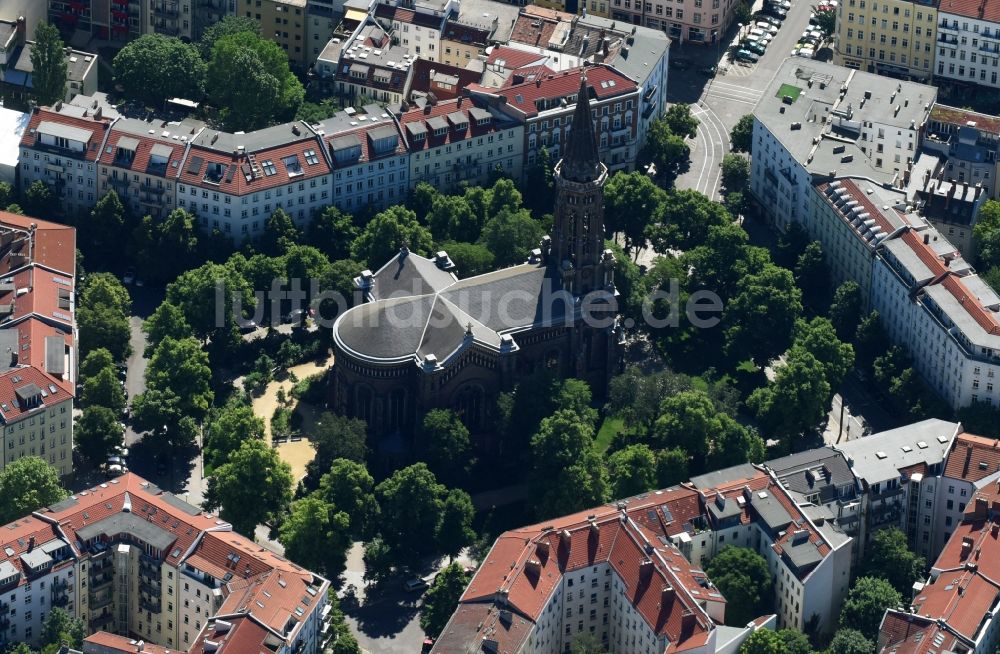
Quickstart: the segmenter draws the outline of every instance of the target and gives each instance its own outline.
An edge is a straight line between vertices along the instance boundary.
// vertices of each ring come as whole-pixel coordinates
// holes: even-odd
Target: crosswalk
[[[726,82],[719,79],[714,79],[704,96],[751,105],[755,105],[760,98],[762,93],[761,91],[735,83]],[[726,72],[725,78],[729,78],[734,72],[732,68]]]

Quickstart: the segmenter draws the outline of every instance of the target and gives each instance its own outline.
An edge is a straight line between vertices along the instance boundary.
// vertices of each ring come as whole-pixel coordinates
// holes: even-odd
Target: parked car
[[[759,21],[756,23],[756,27],[773,36],[778,33],[778,27],[773,25],[768,22],[764,21]]]
[[[403,587],[405,591],[412,592],[426,589],[428,585],[426,581],[419,577],[412,577],[404,582]]]
[[[734,58],[737,61],[742,61],[752,63],[756,63],[759,59],[758,55],[745,49],[740,49],[735,53]]]
[[[123,277],[123,283],[128,285],[134,283],[136,276],[136,272],[134,267],[129,267]]]
[[[766,49],[765,46],[758,42],[747,41],[743,44],[743,48],[761,57],[765,52]]]
[[[714,66],[710,66],[699,69],[701,73],[709,77],[714,77],[718,71],[717,67],[713,65]]]
[[[781,20],[775,17],[766,15],[760,12],[754,18],[760,22],[765,22],[771,25],[779,28],[782,24]]]
[[[301,309],[296,309],[291,311],[283,316],[283,321],[286,323],[302,323],[305,318],[307,314],[305,310]]]
[[[765,5],[782,8],[787,12],[791,8],[791,4],[789,0],[768,0]]]
[[[783,8],[772,6],[766,6],[764,12],[768,15],[773,16],[779,19],[784,20],[787,16],[787,11]]]
[[[244,334],[251,333],[257,330],[260,326],[254,320],[250,319],[244,319],[237,321],[238,328],[240,332]]]

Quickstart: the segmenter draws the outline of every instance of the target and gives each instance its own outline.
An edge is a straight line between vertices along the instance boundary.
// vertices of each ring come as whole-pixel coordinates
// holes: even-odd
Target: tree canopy
[[[424,457],[430,469],[445,483],[456,485],[465,482],[475,462],[469,432],[457,414],[447,409],[433,409],[425,414],[421,428],[421,438],[424,445]]]
[[[43,106],[50,106],[64,99],[66,93],[68,58],[64,50],[65,46],[56,27],[42,20],[35,28],[35,42],[32,47],[30,57],[32,68],[31,78],[32,84],[32,92],[39,104]]]
[[[420,624],[426,635],[431,638],[437,638],[443,630],[455,609],[469,581],[469,575],[459,563],[452,563],[438,573],[431,587],[424,596],[421,608]]]
[[[258,21],[248,17],[236,15],[227,15],[220,20],[206,27],[198,44],[199,52],[203,59],[207,60],[211,59],[214,46],[218,40],[228,35],[246,32],[259,36],[261,27]]]
[[[40,457],[30,456],[20,458],[6,466],[0,473],[0,524],[7,524],[36,510],[67,498],[68,493],[61,487],[57,471]]]
[[[740,118],[740,119],[730,132],[730,139],[731,147],[734,152],[742,152],[751,153],[752,149],[753,127],[753,114],[747,114]]]
[[[655,185],[649,176],[639,171],[617,173],[610,177],[604,189],[605,212],[604,225],[606,233],[610,236],[620,232],[628,249],[640,248],[645,245],[647,229],[661,219],[666,197],[664,191]]]
[[[727,599],[726,623],[732,626],[741,626],[761,615],[769,612],[772,599],[772,579],[766,560],[753,549],[726,545],[708,563],[705,569],[708,576]]]
[[[865,576],[857,579],[845,599],[841,609],[840,624],[842,628],[857,629],[863,636],[875,642],[880,624],[886,609],[899,607],[903,598],[887,580]]]
[[[113,452],[115,448],[123,443],[124,433],[117,413],[106,407],[98,405],[87,405],[83,410],[76,424],[74,436],[75,444],[79,453],[94,465],[98,465],[104,462]]]
[[[846,627],[837,630],[830,644],[829,649],[830,654],[875,654],[876,650],[875,643],[858,630]]]
[[[347,553],[352,543],[350,536],[350,520],[347,514],[317,496],[311,496],[292,503],[290,513],[281,524],[279,531],[279,539],[285,550],[285,555],[294,562],[308,569],[318,571],[332,579],[339,577],[345,566]]]
[[[909,549],[905,532],[895,527],[875,531],[870,545],[866,548],[864,574],[868,576],[881,578],[889,582],[903,597],[912,592],[912,584],[923,577],[926,565],[924,558],[916,554]]]
[[[377,269],[400,253],[400,248],[405,245],[412,252],[425,256],[430,254],[433,246],[433,238],[429,230],[418,221],[414,212],[400,205],[395,205],[376,215],[364,228],[351,245],[352,256],[360,260],[368,262]]]
[[[205,505],[208,510],[221,509],[220,517],[232,524],[235,531],[252,538],[257,525],[271,521],[287,509],[292,498],[293,481],[289,465],[281,459],[276,450],[262,440],[250,439],[242,442],[239,449],[232,453],[228,462],[217,468],[210,478]]]
[[[206,65],[195,46],[180,39],[159,34],[144,34],[124,46],[113,59],[115,81],[123,86],[126,94],[130,97],[158,107],[166,100],[172,98],[183,98],[198,101],[203,96],[205,88]]]

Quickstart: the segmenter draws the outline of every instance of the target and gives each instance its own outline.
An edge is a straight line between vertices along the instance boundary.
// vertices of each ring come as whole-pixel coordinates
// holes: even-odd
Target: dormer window
[[[304,173],[297,155],[290,155],[282,159],[289,177],[293,177],[303,175]]]
[[[308,149],[304,151],[304,156],[308,165],[313,165],[318,163],[318,157],[316,151],[313,149]]]
[[[265,160],[261,162],[261,166],[264,176],[272,176],[276,174],[276,168],[274,162],[271,160]]]

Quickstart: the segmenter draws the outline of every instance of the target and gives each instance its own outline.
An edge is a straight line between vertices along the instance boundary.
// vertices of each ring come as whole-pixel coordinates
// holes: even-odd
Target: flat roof
[[[42,120],[38,125],[37,129],[38,133],[45,134],[83,143],[87,143],[92,136],[93,132],[89,130],[55,122]]]
[[[104,519],[88,525],[76,530],[77,535],[83,542],[102,535],[113,537],[119,534],[127,533],[159,550],[165,552],[176,539],[174,535],[154,524],[141,518],[131,512],[118,512]]]

